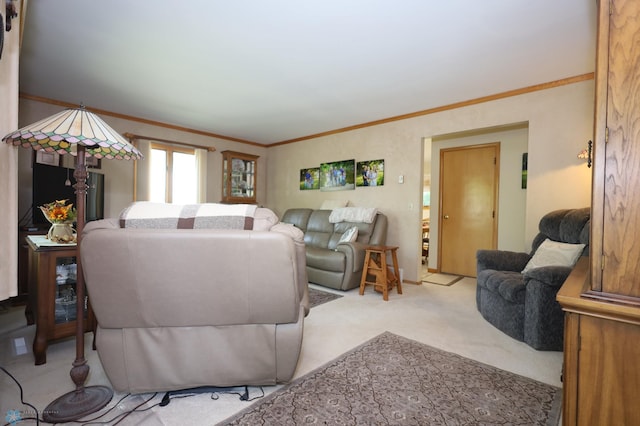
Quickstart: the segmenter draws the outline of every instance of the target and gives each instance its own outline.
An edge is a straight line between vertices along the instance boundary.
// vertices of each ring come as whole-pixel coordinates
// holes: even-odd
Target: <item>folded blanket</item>
[[[120,215],[120,227],[125,228],[183,229],[234,229],[253,230],[254,217],[257,206],[246,204],[226,204],[210,203],[179,205],[179,204],[158,203],[142,201],[133,203],[122,211]]]
[[[329,223],[348,222],[356,222],[373,223],[374,220],[377,213],[377,208],[355,207],[345,207],[341,208],[337,208],[332,211],[329,217]]]

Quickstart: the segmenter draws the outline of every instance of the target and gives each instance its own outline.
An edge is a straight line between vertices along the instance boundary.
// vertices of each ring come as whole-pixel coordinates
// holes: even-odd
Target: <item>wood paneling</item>
[[[585,315],[580,317],[580,345],[578,381],[580,385],[578,396],[577,424],[614,425],[640,425],[640,411],[634,397],[640,388],[640,369],[636,366],[640,356],[640,326],[631,324]]]
[[[640,297],[640,285],[636,284],[640,276],[640,215],[635,213],[640,205],[640,150],[637,145],[640,140],[640,65],[640,23],[637,18],[640,14],[640,2],[627,0],[618,0],[610,4],[608,56],[608,70],[606,127],[608,131],[604,161],[604,181],[598,184],[604,184],[603,215],[603,257],[604,265],[600,290],[604,292],[635,297]]]

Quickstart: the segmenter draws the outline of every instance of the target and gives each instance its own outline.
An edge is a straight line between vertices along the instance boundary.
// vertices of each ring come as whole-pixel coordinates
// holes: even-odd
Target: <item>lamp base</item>
[[[78,420],[101,409],[109,403],[113,396],[113,391],[109,388],[105,386],[88,386],[65,394],[55,400],[48,405],[43,413],[43,421],[50,423],[63,423]]]

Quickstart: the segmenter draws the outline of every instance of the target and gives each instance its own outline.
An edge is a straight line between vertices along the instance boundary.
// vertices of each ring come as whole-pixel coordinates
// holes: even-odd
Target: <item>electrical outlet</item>
[[[398,179],[398,183],[401,184],[405,183],[404,182],[404,177],[403,175],[399,175]]]

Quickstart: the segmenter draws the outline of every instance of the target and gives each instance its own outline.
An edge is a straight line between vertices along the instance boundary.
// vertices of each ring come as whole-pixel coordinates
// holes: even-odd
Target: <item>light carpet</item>
[[[387,425],[405,424],[416,425],[467,425],[471,424],[558,425],[561,403],[561,389],[390,333],[385,332],[324,366],[302,377],[220,424],[229,425],[262,425],[334,424],[357,425],[364,424]]]
[[[446,286],[449,286],[459,281],[464,277],[460,276],[440,273],[432,273],[422,277],[422,282]]]

